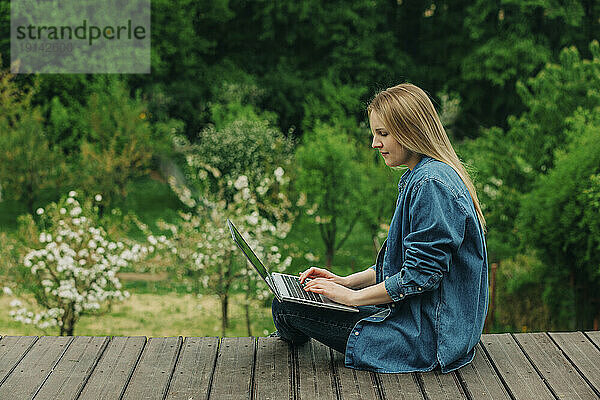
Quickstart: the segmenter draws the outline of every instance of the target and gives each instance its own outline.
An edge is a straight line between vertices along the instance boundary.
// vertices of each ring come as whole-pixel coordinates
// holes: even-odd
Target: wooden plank
[[[286,342],[277,338],[270,338],[260,337],[257,344],[256,365],[254,375],[254,399],[272,400],[285,399],[294,400],[293,385],[293,379],[292,354],[290,350],[290,345]]]
[[[390,374],[378,373],[377,377],[379,381],[379,385],[383,399],[413,400],[414,399],[424,399],[424,396],[418,384],[417,375],[416,373],[408,373]]]
[[[45,381],[73,338],[61,336],[56,337],[48,336],[44,336],[37,340],[17,366],[0,387],[0,399],[28,399],[32,398]]]
[[[151,338],[147,343],[142,353],[141,357],[123,396],[123,400],[156,399],[161,400],[165,397],[170,379],[177,359],[182,342],[182,337],[169,337],[165,338]]]
[[[581,377],[552,341],[546,333],[541,332],[539,333],[524,333],[514,334],[515,338],[537,368],[539,372],[549,385],[558,398],[563,399],[596,399],[598,398],[594,392]]]
[[[520,349],[513,337],[509,333],[503,334],[489,334],[483,335],[480,342],[490,357],[490,361],[495,365],[499,372],[502,380],[511,395],[517,400],[523,399],[536,400],[554,399],[554,397],[542,379],[537,373],[534,368]]]
[[[481,343],[477,343],[475,351],[475,356],[472,362],[458,370],[457,374],[470,398],[475,400],[480,399],[510,399],[509,395],[498,375],[492,366],[481,346]]]
[[[93,399],[102,400],[119,399],[123,393],[146,342],[146,337],[114,337],[109,343],[100,360],[94,369],[81,394],[79,399]]]
[[[222,338],[220,344],[210,394],[210,399],[220,400],[251,399],[252,378],[255,348],[255,338],[245,337],[238,338]]]
[[[81,391],[86,381],[89,377],[97,362],[109,341],[109,337],[89,337],[79,336],[74,338],[70,345],[46,381],[41,388],[36,396],[36,400],[76,399]]]
[[[5,336],[0,341],[0,386],[38,338],[37,336],[28,336],[24,337],[18,336]]]
[[[330,352],[328,347],[314,340],[310,340],[308,343],[296,347],[297,371],[296,378],[297,400],[310,400],[314,399],[331,400],[337,399],[337,393],[335,379],[333,375]]]
[[[551,331],[550,336],[567,356],[570,361],[574,364],[579,373],[583,375],[587,382],[594,390],[597,396],[600,397],[600,350],[581,332],[557,333]]]
[[[467,399],[460,385],[459,379],[455,371],[450,373],[444,374],[438,368],[432,371],[423,373],[417,373],[417,375],[421,380],[425,397],[429,399]]]
[[[166,400],[187,400],[191,399],[198,400],[203,400],[208,398],[210,381],[211,380],[216,360],[219,340],[217,337],[189,337],[185,339],[169,388]]]
[[[600,331],[586,331],[585,334],[595,345],[596,347],[600,349]]]
[[[334,370],[334,374],[337,378],[340,398],[351,400],[378,400],[378,394],[377,381],[374,374],[367,371],[357,370],[345,367],[345,355],[337,351],[333,351]]]

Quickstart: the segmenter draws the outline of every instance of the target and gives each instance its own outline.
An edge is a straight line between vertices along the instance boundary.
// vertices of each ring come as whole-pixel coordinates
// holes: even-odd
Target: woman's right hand
[[[346,286],[344,277],[340,277],[325,269],[317,267],[310,267],[310,268],[301,273],[299,280],[302,285],[306,279],[323,278],[330,279],[334,282],[343,286]]]

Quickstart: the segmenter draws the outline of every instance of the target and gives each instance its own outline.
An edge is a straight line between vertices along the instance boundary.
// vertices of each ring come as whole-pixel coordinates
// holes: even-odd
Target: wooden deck
[[[7,336],[0,339],[0,400],[47,399],[178,399],[189,400],[212,399],[407,399],[600,399],[600,331],[588,332],[499,334],[483,335],[472,363],[450,374],[442,374],[438,371],[410,374],[378,374],[344,368],[341,354],[313,341],[306,345],[294,348],[275,338],[249,338],[175,337],[161,338],[131,337],[27,337]]]

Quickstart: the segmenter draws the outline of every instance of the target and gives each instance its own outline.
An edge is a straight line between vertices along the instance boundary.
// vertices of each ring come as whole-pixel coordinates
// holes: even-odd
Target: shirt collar
[[[403,186],[408,178],[412,172],[413,171],[430,162],[434,160],[433,158],[426,155],[422,155],[421,159],[413,169],[413,170],[408,169],[404,172],[399,181],[398,186],[399,190],[401,191]]]
[[[424,165],[434,160],[433,158],[426,155],[422,155],[421,159],[414,168],[413,170],[415,170]]]

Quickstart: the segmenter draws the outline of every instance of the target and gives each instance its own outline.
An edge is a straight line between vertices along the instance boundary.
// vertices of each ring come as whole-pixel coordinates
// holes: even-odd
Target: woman
[[[278,335],[285,340],[298,344],[313,338],[345,354],[345,363],[348,367],[388,373],[430,371],[437,367],[446,374],[471,362],[483,328],[488,302],[487,254],[484,236],[485,222],[473,184],[453,149],[431,101],[423,90],[411,84],[401,84],[378,93],[367,108],[373,138],[372,147],[379,151],[387,166],[409,166],[399,181],[399,196],[386,241],[379,252],[375,266],[343,278],[324,269],[313,267],[300,274],[300,281],[305,283],[305,290],[321,294],[343,304],[359,306],[359,313],[324,310],[298,304],[273,302],[273,316]]]

